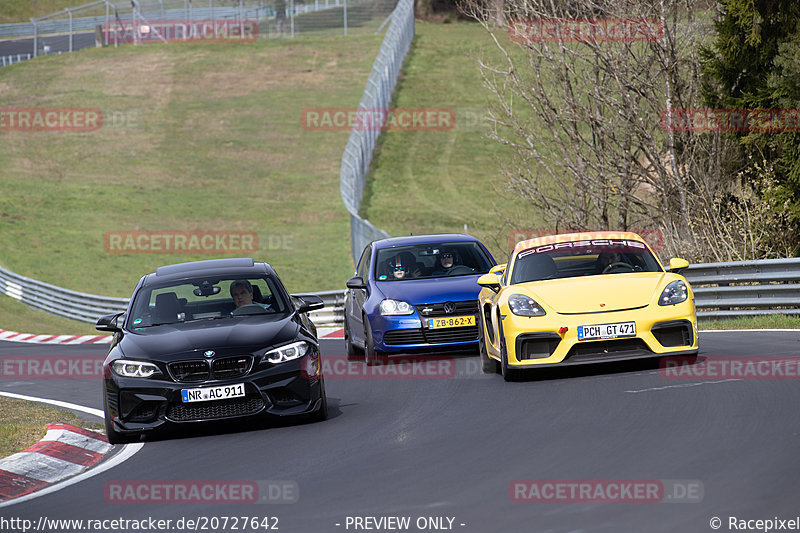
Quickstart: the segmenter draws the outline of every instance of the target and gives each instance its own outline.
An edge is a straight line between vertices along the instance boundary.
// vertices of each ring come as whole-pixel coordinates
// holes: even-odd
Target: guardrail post
[[[30,18],[32,25],[33,23],[34,34],[33,47],[33,51],[34,57],[37,57],[38,41],[38,27],[34,18]]]

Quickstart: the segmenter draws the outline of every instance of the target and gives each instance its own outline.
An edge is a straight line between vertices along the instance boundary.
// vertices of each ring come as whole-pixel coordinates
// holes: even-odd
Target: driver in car
[[[230,287],[230,291],[233,301],[237,308],[245,305],[249,305],[253,304],[253,291],[252,284],[247,280],[235,280]]]
[[[600,273],[605,273],[610,266],[619,263],[624,263],[627,267],[627,260],[618,252],[604,252],[599,254],[598,255],[598,269]]]
[[[455,263],[456,257],[453,251],[449,249],[445,249],[438,255],[438,262],[432,275],[439,276],[443,276],[447,275],[456,267]]]

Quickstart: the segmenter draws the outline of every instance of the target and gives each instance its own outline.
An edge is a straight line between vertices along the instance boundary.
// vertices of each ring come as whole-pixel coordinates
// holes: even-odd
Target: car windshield
[[[480,245],[474,242],[460,242],[448,243],[443,243],[400,246],[378,250],[374,272],[375,279],[379,281],[399,281],[411,279],[424,279],[482,274],[486,273],[492,265],[490,258]]]
[[[643,243],[634,240],[596,239],[542,245],[518,252],[514,265],[510,283],[513,284],[552,279],[594,275],[605,275],[638,272],[661,272],[662,270],[657,260]]]
[[[257,315],[268,315],[275,316],[287,312],[289,306],[276,287],[276,282],[269,277],[217,278],[200,278],[179,280],[147,287],[140,290],[136,294],[128,324],[129,328],[141,328],[194,321]]]

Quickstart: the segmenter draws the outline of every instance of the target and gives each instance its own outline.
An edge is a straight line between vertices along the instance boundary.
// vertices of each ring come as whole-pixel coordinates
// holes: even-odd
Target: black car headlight
[[[276,364],[300,358],[306,354],[311,346],[307,341],[298,341],[280,347],[267,352],[263,357],[263,359],[271,363]]]
[[[544,310],[536,301],[529,297],[521,294],[514,294],[509,297],[508,302],[509,308],[514,315],[529,317],[543,316],[547,313]]]
[[[676,280],[667,285],[659,298],[659,305],[664,306],[677,304],[685,301],[688,297],[688,288],[686,283],[681,280]]]
[[[161,374],[161,372],[155,364],[142,361],[122,359],[118,359],[113,362],[111,366],[114,373],[121,377],[148,378]]]

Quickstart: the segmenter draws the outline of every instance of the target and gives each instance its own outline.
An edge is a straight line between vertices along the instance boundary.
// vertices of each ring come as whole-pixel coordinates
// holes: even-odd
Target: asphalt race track
[[[419,517],[454,517],[452,530],[468,532],[709,532],[712,517],[721,517],[725,532],[730,515],[742,519],[793,519],[800,514],[798,495],[800,431],[800,387],[795,379],[771,380],[666,379],[656,363],[573,368],[523,382],[505,383],[500,376],[481,376],[477,357],[457,357],[457,374],[438,378],[394,377],[349,379],[328,375],[326,383],[331,415],[327,422],[309,424],[210,428],[199,435],[147,441],[142,450],[121,465],[56,493],[0,509],[0,517],[64,519],[170,519],[206,517],[278,517],[278,530],[287,533],[316,533],[367,530],[346,525],[347,517],[411,517],[409,531],[435,531],[415,527]],[[290,480],[299,485],[299,500],[292,504],[110,504],[103,495],[106,483],[124,480]],[[702,502],[688,503],[513,502],[508,489],[513,481],[521,480],[680,480],[702,484]],[[800,355],[800,332],[712,332],[701,334],[699,364],[707,357],[783,357]],[[0,390],[63,400],[102,409],[99,380],[31,380],[18,382],[3,378]],[[105,346],[50,346],[1,343],[0,356],[38,355],[103,356]],[[322,354],[333,359],[345,353],[342,341],[325,340]]]
[[[33,54],[33,38],[25,38],[10,40],[0,41],[0,56],[5,56],[21,54]],[[45,35],[38,38],[38,45],[41,55],[44,45],[50,46],[49,55],[69,52],[69,35]],[[73,51],[95,46],[95,35],[93,31],[89,33],[78,33],[74,34],[73,45]]]

